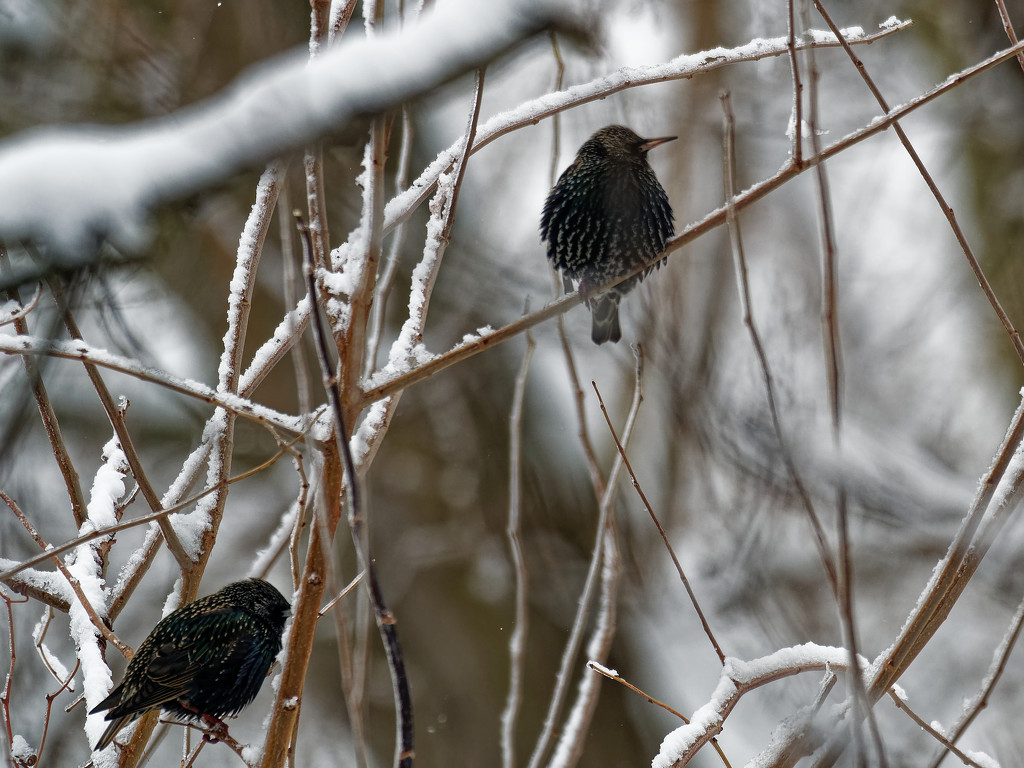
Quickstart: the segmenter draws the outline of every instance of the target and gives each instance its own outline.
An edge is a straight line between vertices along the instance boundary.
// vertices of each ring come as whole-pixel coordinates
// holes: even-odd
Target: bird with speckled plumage
[[[255,698],[282,646],[282,634],[291,606],[275,587],[260,578],[231,583],[215,593],[183,606],[160,621],[140,646],[129,663],[122,682],[88,714],[109,710],[104,718],[110,722],[94,749],[103,750],[124,726],[157,707],[182,720],[203,720],[207,725],[222,726],[221,718],[237,713]]]
[[[620,341],[619,305],[621,298],[643,279],[653,266],[596,296],[592,292],[602,284],[627,274],[656,258],[673,234],[673,213],[664,190],[646,159],[649,150],[677,137],[644,139],[625,126],[611,125],[597,131],[580,148],[575,159],[557,181],[544,206],[541,224],[541,236],[547,247],[548,258],[562,274],[568,291],[572,281],[578,282],[580,292],[592,312],[592,340],[597,344]]]

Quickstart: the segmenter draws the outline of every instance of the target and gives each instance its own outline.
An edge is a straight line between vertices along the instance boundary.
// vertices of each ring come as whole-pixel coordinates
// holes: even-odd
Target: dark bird
[[[111,722],[96,745],[95,750],[104,749],[124,726],[157,707],[180,719],[200,719],[208,725],[224,728],[221,718],[237,713],[254,699],[281,648],[283,629],[291,606],[275,587],[259,578],[228,584],[218,592],[181,607],[160,621],[140,646],[129,663],[122,681],[90,714],[108,710],[105,719]]]
[[[592,294],[601,284],[630,273],[662,252],[673,231],[673,215],[667,196],[647,160],[648,150],[677,137],[644,139],[625,126],[611,125],[597,131],[580,148],[575,159],[558,180],[545,203],[541,223],[541,238],[546,242],[548,258],[562,274],[567,290],[571,290],[571,281],[578,281],[580,293],[592,311],[592,340],[598,344],[620,340],[619,305],[621,298],[645,277],[651,267],[596,296]]]

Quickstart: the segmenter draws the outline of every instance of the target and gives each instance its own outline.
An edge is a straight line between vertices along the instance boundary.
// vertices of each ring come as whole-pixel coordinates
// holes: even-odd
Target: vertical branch
[[[412,703],[403,657],[397,635],[396,619],[386,605],[364,529],[365,513],[359,489],[356,468],[350,448],[338,377],[332,374],[326,334],[320,321],[319,314],[314,311],[311,319],[325,387],[330,401],[335,421],[334,438],[347,478],[349,502],[348,522],[360,567],[365,573],[371,603],[384,646],[392,681],[396,710],[396,727],[395,764],[401,768],[411,768],[414,756],[413,741]],[[304,247],[304,262],[307,278],[307,289],[311,306],[317,307],[316,286],[307,231],[300,217],[298,224]]]
[[[327,262],[327,254],[329,250],[329,233],[325,205],[325,197],[323,173],[323,155],[321,142],[317,141],[306,148],[303,160],[304,175],[307,203],[309,233],[313,250],[314,264],[318,267],[324,267]],[[328,41],[330,32],[328,24],[331,0],[311,0],[309,55],[311,61],[320,55]],[[283,228],[285,225],[286,215],[281,215],[280,220]]]
[[[600,503],[596,537],[587,574],[568,641],[564,647],[556,679],[556,684],[549,703],[542,730],[528,764],[529,768],[538,768],[545,756],[554,735],[571,679],[576,657],[578,653],[601,571],[603,544],[613,511],[616,494],[616,486],[623,464],[621,456],[616,456]],[[636,388],[623,433],[623,444],[628,445],[642,398],[642,389]],[[582,734],[576,733],[577,737],[582,738]],[[593,383],[596,392],[598,387]]]
[[[256,197],[240,237],[228,303],[228,327],[223,338],[223,348],[218,371],[218,390],[234,394],[238,392],[242,368],[242,359],[257,271],[279,192],[286,173],[286,164],[282,161],[273,161],[266,167],[257,185]],[[199,580],[215,543],[228,493],[226,485],[199,503],[192,515],[206,515],[210,520],[205,528],[196,557],[197,573],[195,578],[186,580],[182,592],[182,602],[191,602],[198,592]],[[207,479],[208,487],[223,483],[229,478],[233,453],[235,414],[219,409],[211,419],[213,435]]]
[[[588,664],[594,661],[602,663],[607,660],[616,627],[618,587],[622,569],[618,541],[618,527],[613,515],[609,515],[605,523],[604,534],[601,541],[602,560],[600,596],[594,627],[586,649]],[[549,764],[553,768],[568,768],[578,763],[585,745],[585,737],[593,718],[600,692],[600,681],[597,676],[584,673],[578,682],[576,698],[566,719],[566,724]],[[625,428],[625,439],[629,440],[643,397],[643,351],[639,343],[634,350],[636,357],[633,402]],[[594,388],[607,425],[620,451],[617,462],[621,461],[621,466],[628,466],[625,451],[613,427],[602,397],[594,382]]]
[[[836,253],[830,191],[824,162],[815,164],[814,172],[818,195],[821,260],[821,320],[824,345],[826,384],[834,450],[839,457],[842,449],[842,383],[840,340],[838,325]],[[853,594],[853,567],[849,540],[848,497],[841,472],[836,478],[835,499],[837,513],[838,583],[839,606],[844,642],[849,654],[848,682],[856,709],[862,707],[866,716],[872,709],[865,696],[859,657]],[[814,154],[820,156],[821,145],[818,133],[818,100],[820,75],[813,52],[808,53],[810,86],[808,123]],[[859,730],[859,717],[850,721],[861,767],[865,765]],[[885,757],[878,739],[880,766],[886,766]]]
[[[510,417],[509,513],[506,530],[515,577],[515,609],[513,623],[514,627],[509,643],[509,688],[504,709],[501,718],[501,751],[503,768],[516,768],[515,744],[516,725],[522,701],[523,667],[528,623],[527,600],[527,588],[528,574],[520,536],[521,490],[522,474],[520,465],[522,454],[521,444],[523,407],[527,378],[535,347],[532,334],[527,331],[526,338],[527,346],[520,369],[516,377]]]
[[[357,0],[339,0],[339,2],[332,4],[330,19],[329,34],[329,42],[332,46],[347,27],[351,19],[357,4]]]
[[[86,515],[86,505],[78,474],[73,464],[66,446],[60,426],[43,382],[38,362],[32,355],[23,355],[22,359],[53,455],[61,472],[67,490],[76,527],[80,527],[84,523]],[[24,315],[19,315],[14,318],[15,331],[21,335],[26,335],[30,332]],[[6,250],[0,244],[0,270],[8,271],[10,266]],[[20,295],[16,287],[10,287],[6,292],[10,299],[21,303]]]
[[[364,153],[365,168],[362,219],[362,233],[356,286],[350,297],[348,311],[348,324],[339,348],[341,355],[340,365],[341,389],[344,401],[348,407],[349,393],[357,394],[367,352],[367,336],[383,236],[383,213],[385,201],[384,172],[387,156],[387,139],[390,133],[391,116],[378,115],[371,121],[370,138]],[[371,38],[376,34],[376,27],[383,18],[383,0],[367,0],[363,5],[366,33]]]
[[[798,167],[802,166],[802,135],[803,131],[802,96],[803,86],[800,75],[798,55],[796,44],[796,20],[794,7],[796,0],[787,0],[788,43],[791,72],[793,84],[793,100],[791,116],[793,123],[793,136],[792,159],[794,166]]]
[[[288,758],[302,701],[306,673],[312,653],[314,636],[326,583],[325,576],[327,564],[324,553],[330,546],[340,520],[344,485],[341,459],[338,453],[336,440],[323,443],[322,454],[321,497],[326,508],[323,515],[314,515],[302,574],[293,606],[293,620],[283,658],[283,668],[270,724],[268,728],[261,764],[262,768],[281,768]]]
[[[839,593],[835,564],[824,529],[809,493],[800,475],[783,432],[776,402],[773,378],[766,352],[753,317],[747,267],[741,232],[734,203],[735,173],[735,123],[728,92],[723,92],[720,97],[723,111],[724,127],[724,184],[726,203],[726,217],[738,286],[738,290],[743,321],[748,330],[759,363],[764,384],[770,417],[780,448],[780,452],[790,478],[807,515],[822,564],[837,600]]]
[[[13,743],[14,735],[10,716],[11,690],[14,680],[16,657],[16,652],[12,604],[14,602],[27,602],[27,598],[22,601],[14,601],[0,590],[0,598],[5,603],[8,621],[8,634],[10,657],[9,666],[3,689],[0,693],[0,710],[2,710],[4,730],[6,737],[7,747],[4,751],[8,764],[11,764],[11,756],[13,752]]]
[[[392,235],[384,268],[377,286],[377,293],[372,308],[371,329],[367,344],[367,362],[369,370],[376,369],[377,357],[384,325],[388,300],[397,270],[405,237],[406,228],[404,220],[398,224]],[[396,196],[404,192],[407,186],[413,141],[413,127],[409,108],[403,104],[401,112],[401,135],[397,169],[394,180]]]
[[[1003,26],[1011,45],[1017,45],[1018,40],[1004,0],[995,0],[996,5]],[[1017,56],[1018,61],[1023,71],[1024,69],[1024,52],[1020,52]]]
[[[833,445],[837,455],[841,457],[842,445],[842,360],[838,322],[836,252],[830,191],[824,161],[814,167],[818,191],[822,265],[822,316],[827,386],[832,427]],[[887,761],[871,703],[867,697],[861,668],[853,594],[854,586],[853,562],[849,538],[848,497],[843,476],[839,473],[836,488],[839,606],[844,639],[850,658],[848,680],[855,708],[862,708],[872,736],[880,768],[887,768]],[[807,55],[810,66],[810,111],[809,128],[815,156],[821,155],[821,143],[818,128],[818,100],[820,75],[813,50],[808,50]],[[850,722],[861,765],[865,765],[867,759],[861,748],[859,718],[852,718]]]

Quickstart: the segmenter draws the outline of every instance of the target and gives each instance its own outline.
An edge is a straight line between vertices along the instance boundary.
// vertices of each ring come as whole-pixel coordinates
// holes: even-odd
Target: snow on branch
[[[477,129],[470,155],[499,138],[517,129],[536,124],[539,120],[626,89],[655,83],[688,78],[734,64],[785,55],[789,52],[788,36],[757,38],[734,48],[719,47],[690,54],[683,54],[665,63],[622,68],[587,82],[530,100],[490,118]],[[385,232],[407,218],[430,194],[440,175],[452,166],[462,151],[464,137],[460,137],[451,146],[439,153],[435,159],[403,193],[393,198],[385,208]],[[866,33],[860,26],[840,30],[848,44],[867,44],[909,27],[913,22],[892,17],[880,25],[877,31]],[[803,37],[797,39],[796,49],[841,46],[838,38],[830,31],[808,30]]]
[[[222,94],[162,118],[124,126],[48,127],[27,132],[0,143],[0,240],[34,239],[68,253],[90,251],[100,237],[109,237],[118,245],[137,250],[145,241],[145,213],[156,204],[191,194],[231,175],[336,130],[357,116],[381,112],[428,90],[500,54],[532,34],[557,24],[567,27],[566,14],[543,0],[497,0],[483,4],[469,0],[447,0],[398,33],[348,40],[309,62],[306,50],[296,50],[250,69]]]
[[[78,340],[60,342],[31,336],[0,334],[0,354],[15,355],[31,354],[84,361],[146,381],[154,383],[176,392],[218,406],[251,420],[295,433],[302,433],[308,429],[315,417],[286,415],[237,395],[218,391],[201,382],[176,376],[167,372],[146,366],[133,359],[120,356]],[[318,432],[313,437],[320,439]]]
[[[652,768],[672,768],[686,764],[702,746],[722,731],[724,722],[743,694],[770,682],[806,671],[846,669],[851,655],[846,649],[807,643],[782,649],[764,657],[749,662],[730,657],[726,659],[717,685],[709,701],[692,714],[690,722],[672,731],[663,739],[659,753],[652,762]],[[862,666],[867,667],[867,661],[862,659]]]

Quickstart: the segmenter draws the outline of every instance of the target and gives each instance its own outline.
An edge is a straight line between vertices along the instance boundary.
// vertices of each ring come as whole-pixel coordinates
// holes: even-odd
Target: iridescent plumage
[[[596,296],[589,293],[603,283],[629,273],[660,254],[673,233],[673,214],[665,192],[647,161],[648,150],[676,137],[644,139],[625,126],[613,125],[600,129],[582,145],[574,161],[561,176],[545,202],[541,224],[541,238],[547,245],[548,258],[567,280],[577,281],[592,312],[592,338],[595,343],[616,342],[621,338],[618,309],[621,298],[643,279],[651,268]]]
[[[108,710],[105,718],[111,722],[96,745],[95,750],[105,749],[122,727],[157,707],[181,719],[213,718],[217,720],[238,712],[254,699],[281,647],[283,630],[291,606],[279,591],[267,582],[258,578],[228,584],[219,591],[182,607],[162,619],[139,647],[129,664],[122,681],[90,714]]]

